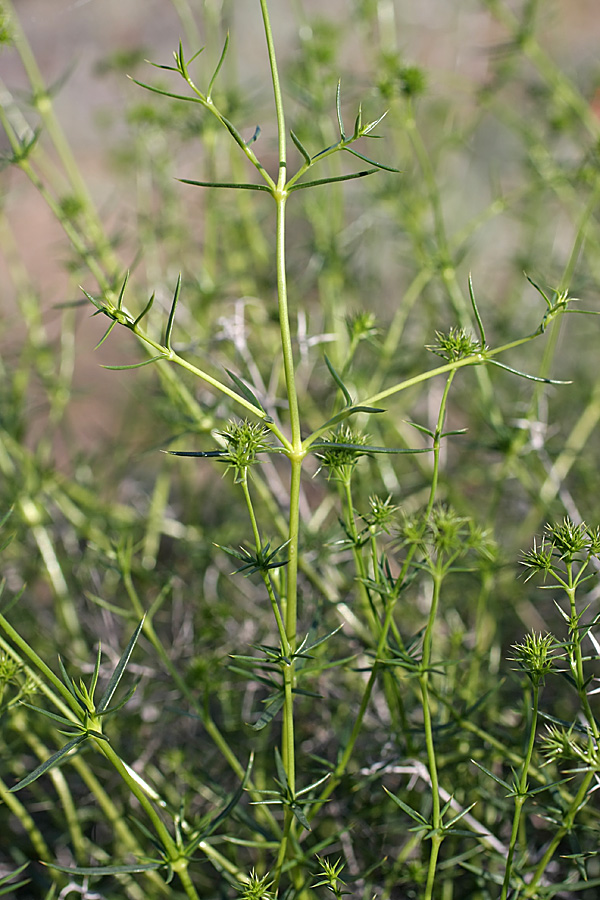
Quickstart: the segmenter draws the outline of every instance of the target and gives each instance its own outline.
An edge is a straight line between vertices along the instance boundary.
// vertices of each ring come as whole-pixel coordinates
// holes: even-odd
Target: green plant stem
[[[152,824],[156,834],[161,842],[168,860],[178,875],[187,896],[192,900],[200,900],[187,871],[189,860],[183,856],[152,803],[131,775],[121,759],[107,740],[102,740],[92,737],[94,744],[113,766],[141,805]]]
[[[514,856],[523,814],[523,808],[528,796],[528,775],[534,748],[539,706],[539,681],[534,677],[532,687],[533,694],[527,746],[521,769],[519,781],[514,797],[515,805],[505,872],[500,900],[507,900],[513,866]]]
[[[360,540],[356,522],[353,502],[351,481],[353,472],[351,470],[342,481],[342,487],[346,510],[346,525],[352,541],[352,550],[357,578],[361,604],[364,618],[374,636],[376,636],[379,629],[377,620],[365,581],[367,577],[367,568],[360,544]]]
[[[291,654],[284,625],[279,606],[268,571],[261,569],[261,576],[269,597],[275,618],[283,652],[284,655],[289,657]],[[240,482],[246,503],[251,523],[256,551],[260,554],[262,547],[262,542],[258,525],[252,501],[249,490],[247,468],[242,474]]]
[[[356,405],[365,406],[373,406],[387,398],[438,376],[471,366],[478,366],[509,350],[533,340],[541,333],[539,329],[535,332],[527,336],[507,343],[497,348],[447,363],[443,365],[421,373],[358,401]],[[314,431],[305,439],[302,445],[307,451],[312,444],[324,435],[334,424],[345,419],[350,414],[349,410],[342,410],[336,417]]]
[[[586,801],[589,789],[597,773],[592,769],[585,776],[563,820],[563,824],[559,827],[548,845],[536,868],[530,881],[525,888],[521,896],[525,900],[535,897],[539,883],[562,840],[571,830],[577,814]]]
[[[577,587],[587,567],[587,561],[580,568],[575,578],[573,576],[573,563],[569,560],[566,564],[568,582],[566,589],[570,607],[570,615],[571,647],[568,654],[574,662],[574,670],[573,674],[575,678],[577,691],[586,719],[590,732],[589,741],[591,749],[598,744],[600,737],[600,731],[595,717],[591,708],[586,687],[586,682],[583,665],[583,658],[581,646],[582,640],[582,635],[579,628],[580,616],[577,611],[576,598]]]
[[[431,900],[439,851],[443,838],[439,788],[439,783],[430,704],[429,683],[433,636],[433,630],[438,607],[441,587],[443,581],[444,569],[439,563],[437,568],[432,572],[433,580],[433,590],[430,611],[423,642],[422,662],[420,667],[421,673],[418,679],[421,691],[423,714],[423,722],[429,773],[431,781],[432,807],[431,828],[431,850],[429,859],[428,872],[424,900]]]
[[[279,321],[283,362],[291,432],[291,449],[288,453],[291,466],[288,547],[288,563],[286,571],[285,628],[289,648],[294,652],[297,642],[297,597],[300,497],[302,464],[305,454],[302,447],[300,421],[287,292],[285,219],[287,195],[285,187],[287,178],[287,154],[284,110],[273,38],[266,0],[260,0],[271,71],[278,130],[278,148],[279,166],[277,186],[273,193],[276,204],[276,257]],[[296,790],[293,689],[295,685],[295,664],[292,656],[290,663],[283,668],[284,692],[282,735],[282,759],[290,791],[293,797]],[[294,826],[290,811],[285,811],[284,830],[278,863],[278,877],[287,852],[289,838]]]
[[[431,561],[430,570],[433,582],[433,589],[430,610],[424,635],[422,657],[418,679],[421,692],[425,740],[432,795],[431,846],[426,887],[424,900],[431,900],[439,850],[444,837],[440,803],[439,784],[429,692],[434,631],[442,583],[449,564],[440,552],[435,562]],[[424,524],[428,521],[432,513],[438,486],[440,459],[441,440],[449,392],[457,370],[449,373],[441,400],[433,443],[433,453],[434,459],[429,500],[424,517]]]

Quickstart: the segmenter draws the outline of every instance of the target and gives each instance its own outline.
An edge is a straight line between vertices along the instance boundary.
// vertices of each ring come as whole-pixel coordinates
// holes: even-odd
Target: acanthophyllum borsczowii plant
[[[584,646],[597,622],[575,599],[597,557],[597,534],[581,525],[550,526],[544,542],[522,561],[551,575],[568,597],[566,640],[533,632],[512,648],[522,678],[518,714],[527,724],[525,746],[511,717],[502,733],[476,716],[487,700],[492,721],[495,690],[480,691],[479,645],[485,643],[485,608],[501,563],[489,530],[453,505],[442,474],[446,447],[465,430],[448,424],[451,390],[464,368],[472,370],[478,398],[494,398],[490,373],[532,381],[536,388],[567,383],[517,370],[502,359],[555,327],[566,313],[578,312],[565,287],[550,293],[532,281],[542,302],[538,327],[490,346],[471,280],[464,298],[444,264],[456,324],[445,331],[433,329],[429,349],[442,364],[397,379],[390,364],[380,385],[360,375],[360,351],[379,335],[372,310],[347,315],[344,352],[300,340],[303,301],[289,274],[286,246],[287,209],[304,197],[336,191],[344,182],[382,177],[403,181],[402,160],[381,161],[367,146],[386,126],[385,111],[364,119],[361,107],[347,130],[340,81],[331,98],[335,140],[319,150],[288,127],[267,2],[260,0],[272,80],[278,141],[276,166],[261,162],[259,130],[242,137],[218,91],[228,47],[227,39],[212,74],[198,87],[202,58],[180,46],[160,75],[182,85],[135,81],[144,88],[217,123],[248,174],[228,180],[181,179],[193,189],[266,195],[274,205],[273,294],[262,301],[277,326],[276,359],[250,359],[243,373],[197,356],[178,335],[178,318],[186,307],[186,282],[179,276],[164,321],[154,312],[155,295],[138,307],[128,297],[128,282],[103,239],[83,191],[75,205],[52,206],[80,257],[87,260],[100,289],[84,290],[98,317],[109,319],[98,348],[118,325],[134,334],[148,355],[143,361],[106,368],[129,369],[155,365],[167,394],[205,436],[203,450],[162,448],[174,456],[212,461],[238,490],[247,514],[248,534],[243,543],[214,540],[214,553],[233,561],[261,627],[259,640],[230,653],[223,677],[238,678],[260,696],[259,712],[252,706],[244,739],[234,743],[195,684],[177,668],[157,622],[173,585],[167,582],[149,601],[142,588],[139,553],[151,560],[150,541],[106,540],[98,526],[92,536],[119,577],[127,606],[97,595],[95,601],[129,623],[124,648],[107,667],[101,646],[81,679],[72,675],[71,651],[60,655],[57,675],[3,613],[1,681],[12,726],[39,759],[1,795],[56,878],[115,877],[117,896],[239,896],[245,898],[450,896],[453,890],[484,897],[535,896],[544,890],[567,890],[575,871],[582,882],[594,883],[589,851],[580,849],[576,820],[590,802],[597,771],[597,736]],[[143,773],[128,762],[126,715],[140,688],[129,672],[139,640],[153,650],[191,717],[200,722],[235,778],[230,791],[209,789],[210,771],[201,779],[195,748],[185,764],[190,782],[179,796],[157,770]],[[67,816],[75,864],[62,865],[19,799],[51,777]],[[117,837],[118,857],[91,851],[64,777],[72,765]],[[439,384],[434,414],[406,426],[415,439],[393,447],[376,439],[400,394]],[[544,766],[535,753],[543,682],[555,671],[562,674],[579,699],[581,717],[547,713]],[[478,600],[471,659],[464,666],[460,627],[449,627],[454,586]],[[422,85],[417,70],[401,70],[407,127],[430,191],[433,175],[413,115],[413,99]],[[388,491],[389,473],[401,457],[412,459],[425,484],[417,499]],[[2,115],[16,163],[35,181],[35,144]],[[544,805],[543,853],[527,850],[526,816],[542,800]],[[28,519],[60,587],[43,520],[21,497],[19,512]],[[130,815],[102,786],[110,766],[132,799]],[[305,375],[307,349],[321,360],[329,391]],[[177,368],[216,398],[202,410]],[[571,841],[572,869],[553,877],[566,841]],[[360,828],[373,851],[358,862],[354,848]],[[318,554],[330,555],[338,580],[324,578]],[[50,723],[52,737],[35,743],[39,722]],[[384,734],[390,746],[369,750],[373,733]],[[211,802],[202,813],[194,804],[198,794]],[[434,217],[441,259],[444,233]],[[342,156],[356,166],[348,172],[338,163]],[[204,603],[201,590],[185,604]],[[311,507],[313,484],[322,492]]]

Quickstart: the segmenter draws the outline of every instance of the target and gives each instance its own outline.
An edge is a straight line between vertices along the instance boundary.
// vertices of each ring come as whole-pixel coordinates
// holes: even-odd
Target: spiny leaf
[[[529,373],[524,373],[494,359],[491,358],[487,360],[489,363],[516,375],[535,382],[558,385],[565,385],[572,384],[572,381],[565,381],[530,375]]]
[[[223,64],[228,49],[230,36],[228,30],[222,51],[214,72],[210,80],[206,95],[207,101],[210,101],[213,87]]]
[[[174,325],[176,310],[180,294],[182,278],[181,277],[181,272],[178,275],[176,286],[170,311],[166,326],[164,344],[168,351],[172,353],[171,338]]]
[[[202,100],[198,97],[193,95],[180,95],[164,89],[161,89],[152,85],[140,81],[130,76],[126,76],[132,81],[139,86],[154,93],[172,98],[173,99],[202,104]]]
[[[56,863],[42,863],[48,867],[67,874],[74,875],[80,875],[94,877],[99,877],[108,875],[133,874],[151,870],[156,870],[165,866],[164,861],[155,861],[157,862],[127,864],[121,865],[88,867],[80,866],[69,867],[60,865]]]
[[[160,354],[151,358],[138,363],[133,364],[111,365],[102,365],[101,367],[108,370],[127,370],[140,368],[166,358],[164,354]]]
[[[38,779],[42,775],[48,771],[71,753],[72,750],[87,739],[87,734],[83,733],[75,737],[20,781],[8,791],[14,793],[29,785]]]
[[[334,441],[322,441],[311,444],[311,450],[319,450],[332,448],[337,449],[357,450],[365,454],[408,454],[427,453],[431,452],[432,448],[391,448],[380,446],[374,446],[362,444],[345,443]]]
[[[271,192],[269,187],[265,185],[248,183],[226,182],[212,182],[187,179],[177,179],[179,182],[195,186],[214,188],[224,188]]]
[[[525,276],[527,279],[536,290],[544,299],[550,311],[553,307],[552,303],[543,289],[525,272]]]
[[[191,457],[210,458],[226,456],[228,452],[224,450],[208,451],[180,451],[162,450],[160,451],[166,454],[182,457]]]
[[[134,320],[133,325],[134,329],[138,325],[150,310],[151,309],[155,299],[155,292],[153,292],[147,304],[137,318]]]
[[[343,382],[341,376],[337,372],[326,354],[324,358],[327,367],[338,387],[342,392],[346,401],[346,406],[352,406],[352,399],[350,394]]]
[[[344,148],[347,152],[368,163],[376,167],[376,168],[395,173],[400,173],[401,170],[397,169],[398,168],[388,166],[373,160],[368,157],[349,147]]]
[[[504,788],[510,793],[512,791],[512,787],[504,780],[497,776],[484,766],[473,759],[471,759],[471,762],[487,775],[491,778],[498,784]]]
[[[360,132],[360,136],[368,136],[387,115],[388,111],[386,110],[382,115],[375,120],[369,123],[365,126],[361,128]]]
[[[338,123],[341,139],[342,141],[346,140],[346,136],[343,123],[341,111],[341,79],[337,82],[336,95],[336,110]]]
[[[280,752],[276,745],[274,752],[277,777],[279,783],[287,794],[289,787],[286,770],[285,769]]]
[[[384,786],[384,790],[393,801],[417,823],[422,826],[427,826],[428,824],[427,820],[417,811],[406,804]]]
[[[72,720],[40,707],[38,707],[25,701],[21,701],[21,705],[26,707],[47,717],[48,718],[72,729],[77,727],[77,724]]]
[[[248,386],[234,373],[228,369],[225,369],[228,375],[244,397],[247,400],[263,412],[265,412],[263,406]]]
[[[98,713],[105,712],[116,689],[124,673],[136,643],[143,627],[144,621],[144,617],[138,625],[131,638],[116,667],[111,677],[108,685],[96,709]]]
[[[93,701],[98,679],[101,660],[101,646],[100,641],[98,645],[97,655],[89,691],[90,696]]]
[[[307,166],[311,166],[311,159],[310,155],[302,143],[293,130],[290,130],[290,136],[294,144],[304,159]]]
[[[68,674],[63,662],[62,658],[59,653],[58,658],[59,666],[64,683],[67,688],[74,698],[77,698],[77,693],[73,682]]]
[[[364,177],[375,173],[378,169],[370,169],[346,175],[331,177],[295,184],[288,189],[289,193],[306,188],[328,184],[347,181]],[[377,168],[382,168],[381,166],[377,166]]]
[[[29,864],[29,862],[25,862],[23,865],[11,872],[9,872],[0,877],[0,887],[3,887],[0,891],[0,896],[4,896],[15,891],[29,883],[30,883],[30,879],[25,879],[19,882],[13,882],[9,884],[10,880],[15,878],[25,871]],[[6,888],[1,886],[6,885]]]
[[[474,292],[472,277],[471,273],[469,273],[468,282],[470,299],[480,335],[480,344],[483,351],[486,345],[485,333],[483,324],[477,305]]]
[[[122,699],[117,704],[108,707],[102,711],[102,716],[109,715],[119,710],[125,706],[134,694],[136,691],[140,680],[138,679],[130,688]]]
[[[117,321],[115,318],[110,324],[101,338],[95,346],[93,350],[97,350],[104,342],[108,337],[117,323]],[[102,309],[98,311],[103,311]]]
[[[282,708],[284,704],[284,697],[283,692],[278,692],[277,694],[265,701],[265,708],[259,719],[250,727],[255,731],[259,731],[265,728]]]
[[[353,139],[357,139],[360,135],[362,124],[362,106],[363,105],[359,104],[358,111],[355,121]]]

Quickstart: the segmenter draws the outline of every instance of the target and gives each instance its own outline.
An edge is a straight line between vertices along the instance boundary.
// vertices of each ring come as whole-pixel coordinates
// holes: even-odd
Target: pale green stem
[[[563,823],[554,835],[536,868],[531,880],[526,886],[522,895],[522,900],[529,900],[536,896],[538,885],[563,838],[570,832],[577,814],[586,801],[589,789],[596,776],[595,770],[591,770],[586,775],[567,813],[563,819]]]
[[[107,740],[102,740],[92,737],[93,742],[113,766],[127,785],[129,790],[136,798],[150,820],[157,836],[160,840],[169,861],[178,875],[186,893],[190,900],[200,900],[187,872],[188,860],[182,856],[174,840],[151,802],[144,792],[132,777],[121,759]]]
[[[470,366],[479,366],[498,355],[532,340],[540,334],[539,330],[523,338],[512,341],[497,348],[447,363],[443,365],[414,376],[406,380],[358,401],[356,405],[373,406],[385,399],[409,388],[443,374],[457,371]],[[337,417],[314,431],[305,439],[302,446],[306,450],[335,424],[347,417],[347,413],[343,410]]]
[[[528,784],[528,775],[534,748],[539,706],[539,680],[533,680],[533,698],[531,718],[529,727],[528,744],[522,765],[518,788],[514,798],[515,804],[509,847],[504,878],[501,895],[501,900],[507,900],[508,892],[512,871],[513,861],[523,813],[523,808],[527,798]]]
[[[269,597],[275,618],[281,643],[283,653],[288,657],[291,655],[284,624],[281,614],[279,606],[268,571],[261,569],[261,576]],[[262,543],[260,533],[252,501],[249,490],[247,470],[244,470],[240,483],[243,491],[250,519],[257,553],[261,553]]]

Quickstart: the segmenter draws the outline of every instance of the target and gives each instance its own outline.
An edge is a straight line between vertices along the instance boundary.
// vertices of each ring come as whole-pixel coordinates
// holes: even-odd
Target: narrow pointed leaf
[[[277,776],[279,782],[287,793],[289,786],[287,776],[283,763],[280,752],[276,745],[274,752]]]
[[[306,645],[305,650],[308,653],[331,638],[341,630],[343,626],[339,624],[339,626],[325,635],[319,638],[312,643]]]
[[[48,718],[72,729],[77,728],[77,723],[67,718],[40,707],[38,707],[25,701],[21,701],[21,705],[26,707],[47,717]]]
[[[321,442],[315,442],[311,447],[312,450],[327,449],[333,448],[338,449],[344,449],[360,451],[364,454],[408,454],[427,453],[432,452],[432,448],[391,448],[380,446],[373,446],[361,444],[343,443],[335,441],[325,441]]]
[[[338,80],[336,91],[336,110],[338,123],[340,134],[342,141],[346,140],[346,136],[344,128],[341,111],[341,80]]]
[[[29,883],[31,879],[27,879],[17,882],[10,881],[22,874],[29,865],[29,862],[26,862],[13,871],[0,876],[0,896],[4,896],[9,893],[12,893]],[[6,888],[1,886],[6,885]]]
[[[121,311],[125,291],[129,278],[131,272],[127,271],[121,287],[119,293],[117,301],[117,309]]]
[[[379,118],[369,123],[361,129],[360,136],[366,136],[370,134],[377,126],[388,114],[388,110],[386,110]]]
[[[249,183],[233,182],[212,182],[187,179],[176,179],[182,183],[197,186],[212,188],[225,188],[246,190],[271,192],[270,188],[265,185]]]
[[[417,811],[406,804],[384,786],[384,790],[393,801],[418,824],[422,826],[427,826],[428,824],[427,820]]]
[[[473,759],[470,761],[475,765],[482,771],[491,778],[498,784],[506,789],[509,793],[512,791],[512,787],[505,781],[497,776],[488,769]]]
[[[105,306],[101,302],[97,300],[82,287],[80,286],[81,290],[89,301],[94,305],[99,312],[105,312]]]
[[[325,178],[296,184],[289,188],[289,193],[302,189],[339,182],[343,182],[364,177],[375,173],[380,166],[376,168],[362,171],[355,173],[339,176]]]
[[[95,346],[93,350],[96,350],[103,344],[110,334],[116,325],[118,320],[114,319],[110,324],[102,337]],[[98,311],[104,311],[103,309]]]
[[[358,110],[357,116],[355,122],[354,128],[353,139],[357,139],[360,135],[362,124],[362,106],[360,103]]]
[[[281,709],[284,703],[284,697],[283,693],[279,693],[274,697],[258,719],[251,727],[255,731],[259,731],[263,729],[268,725]]]
[[[116,667],[105,691],[96,709],[99,714],[106,710],[115,691],[124,673],[136,643],[143,627],[144,619],[142,619],[138,625],[129,642]]]
[[[178,276],[172,303],[165,331],[164,345],[172,353],[171,338],[175,320],[176,310],[180,295],[182,278],[181,277],[181,272]]]
[[[552,303],[543,289],[526,273],[524,273],[526,278],[530,283],[536,290],[544,299],[550,311],[553,307]]]
[[[469,272],[468,282],[470,299],[480,335],[480,343],[481,349],[484,349],[486,345],[486,340],[484,327],[478,308],[475,297],[472,276]]]
[[[263,406],[248,386],[234,373],[228,369],[225,369],[228,375],[244,397],[247,400],[263,412],[265,412]]]
[[[294,816],[299,822],[306,831],[311,831],[310,825],[303,810],[297,804],[293,804],[291,808]]]
[[[192,457],[209,458],[226,456],[228,452],[224,450],[210,451],[180,451],[162,450],[163,453],[181,457]]]
[[[304,159],[307,166],[311,166],[311,159],[310,155],[298,137],[293,130],[290,130],[290,136],[295,146],[301,155]]]
[[[319,430],[326,429],[347,419],[352,415],[360,413],[376,414],[385,412],[386,409],[362,406],[354,406],[345,408],[333,416],[322,425]]]
[[[494,359],[489,358],[487,362],[498,367],[518,376],[535,382],[558,385],[567,385],[572,383],[572,381],[565,381],[530,375],[529,373],[524,373]]]
[[[424,434],[433,439],[435,435],[433,431],[425,426],[419,424],[411,421],[410,420],[407,424]]]
[[[378,162],[368,157],[349,147],[343,148],[349,153],[377,168],[394,173],[398,174],[401,170],[386,165]]]
[[[352,404],[352,399],[340,376],[329,359],[326,354],[324,357],[326,365],[332,377],[343,394],[346,401],[346,406],[350,407]]]
[[[450,829],[453,825],[459,821],[473,809],[476,805],[477,801],[475,801],[467,807],[463,809],[452,819],[447,823],[446,828]]]
[[[70,867],[64,866],[54,863],[42,863],[48,867],[67,874],[95,877],[124,874],[133,874],[151,870],[155,870],[165,867],[164,861],[155,861],[157,862],[127,864],[121,865],[88,867],[78,866]]]
[[[93,700],[98,680],[101,660],[101,645],[99,642],[96,660],[89,691],[90,698]]]
[[[213,87],[223,64],[228,49],[230,36],[228,30],[222,51],[216,67],[209,84],[206,96],[208,101],[210,100]]]
[[[164,89],[161,89],[155,86],[140,81],[130,76],[126,76],[132,81],[139,86],[154,93],[174,99],[190,102],[203,104],[201,99],[194,95],[180,95]]]
[[[108,370],[127,370],[140,368],[166,358],[164,354],[160,354],[151,358],[135,364],[111,365],[102,365],[101,367]]]
[[[137,326],[151,309],[155,299],[155,293],[153,292],[147,304],[143,310],[139,315],[133,322],[133,327]]]
[[[70,754],[73,749],[87,739],[87,734],[84,733],[76,736],[24,778],[11,788],[9,790],[10,793],[14,793],[31,784]]]
[[[58,661],[59,667],[64,683],[69,691],[73,696],[73,697],[77,698],[77,692],[75,686],[68,673],[63,662],[62,658],[59,653],[58,657]]]
[[[108,707],[101,712],[103,716],[112,714],[120,709],[126,705],[136,691],[139,684],[139,678],[130,688],[127,692],[123,699],[116,704]]]

